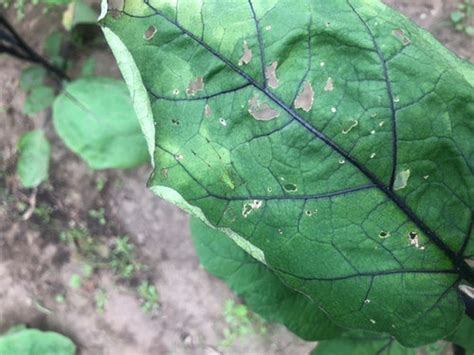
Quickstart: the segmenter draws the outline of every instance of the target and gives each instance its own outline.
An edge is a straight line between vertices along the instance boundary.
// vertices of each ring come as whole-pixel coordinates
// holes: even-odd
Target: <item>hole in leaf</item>
[[[289,192],[293,192],[297,191],[297,186],[295,184],[289,183],[287,184],[286,184],[282,187],[286,190],[285,191]]]

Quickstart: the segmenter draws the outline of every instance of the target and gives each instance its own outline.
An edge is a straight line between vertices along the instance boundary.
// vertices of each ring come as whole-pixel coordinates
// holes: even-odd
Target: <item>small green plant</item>
[[[122,278],[127,279],[132,277],[141,267],[139,263],[135,259],[134,247],[127,236],[117,238],[115,242],[112,251],[110,264],[117,275]]]
[[[87,229],[75,227],[62,231],[59,236],[60,240],[70,246],[74,246],[78,251],[89,258],[93,257],[96,252],[96,242],[90,234]]]
[[[101,225],[104,226],[107,224],[107,220],[105,214],[105,210],[104,208],[103,208],[96,209],[92,209],[88,211],[88,215],[95,220]]]
[[[471,18],[472,20],[474,6],[471,0],[463,0],[458,6],[457,10],[451,13],[450,18],[453,26],[457,31],[465,33],[469,35],[474,36],[474,25],[470,24]]]
[[[97,289],[95,293],[95,301],[96,309],[99,314],[104,314],[106,305],[107,303],[107,293],[102,289]]]
[[[137,292],[141,300],[141,306],[142,310],[146,313],[151,313],[159,308],[159,295],[156,287],[147,281],[142,281],[138,287]]]
[[[42,223],[46,224],[50,222],[51,220],[51,216],[54,211],[52,207],[46,203],[41,203],[33,210],[33,215],[39,218]]]
[[[264,320],[250,311],[246,305],[237,303],[233,300],[227,300],[224,309],[224,317],[227,325],[223,332],[224,338],[221,344],[222,346],[226,347],[231,345],[240,338],[253,334],[263,335],[267,333],[267,328]]]

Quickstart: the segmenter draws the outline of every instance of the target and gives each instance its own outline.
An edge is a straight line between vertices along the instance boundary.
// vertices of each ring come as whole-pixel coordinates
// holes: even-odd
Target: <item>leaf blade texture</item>
[[[53,107],[53,123],[58,134],[69,148],[80,156],[94,169],[119,168],[130,168],[146,163],[149,159],[146,143],[135,115],[127,89],[124,83],[115,79],[96,77],[78,79],[67,86],[64,91],[55,101]]]
[[[219,2],[133,1],[127,1],[124,9],[112,9],[101,23],[123,71],[130,78],[141,78],[137,97],[153,112],[141,120],[156,129],[148,140],[154,147],[155,170],[149,182],[152,190],[226,233],[265,264],[289,286],[311,297],[338,326],[389,333],[406,346],[419,346],[452,334],[462,317],[464,306],[455,289],[462,278],[474,282],[471,269],[464,260],[474,254],[472,238],[473,168],[474,147],[470,141],[473,131],[473,70],[418,27],[378,1],[236,1],[223,8]],[[131,91],[137,88],[136,81],[128,80]]]

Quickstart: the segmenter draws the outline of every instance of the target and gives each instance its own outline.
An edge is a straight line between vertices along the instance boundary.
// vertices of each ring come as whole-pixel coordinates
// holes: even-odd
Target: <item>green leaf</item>
[[[61,32],[55,31],[48,36],[45,43],[45,51],[46,55],[51,59],[52,64],[58,67],[62,67],[64,63],[64,59],[61,55],[61,48],[63,36]]]
[[[464,13],[460,11],[455,11],[451,13],[450,18],[451,16],[451,21],[456,24],[460,22],[464,19]]]
[[[48,57],[53,58],[59,56],[60,54],[62,39],[62,33],[57,31],[55,31],[48,36],[45,43],[45,52]]]
[[[39,130],[35,130],[26,133],[21,137],[18,143],[19,158],[17,165],[17,173],[23,186],[27,188],[37,187],[41,183],[47,180],[48,176],[50,153],[50,145],[43,131]]]
[[[46,86],[34,86],[31,90],[24,103],[23,112],[28,115],[40,112],[46,109],[51,105],[55,98],[54,90],[50,87]]]
[[[126,86],[123,82],[113,79],[96,77],[80,79],[72,82],[65,88],[63,93],[55,100],[53,107],[53,120],[56,131],[70,149],[75,152],[94,169],[117,168],[127,168],[137,166],[146,163],[149,159],[146,143],[135,115]]]
[[[71,340],[60,334],[53,332],[45,332],[35,329],[19,328],[0,337],[0,354],[5,355],[42,355],[46,354],[51,355],[74,355],[76,352],[76,347]]]
[[[363,355],[416,355],[417,353],[415,349],[406,348],[395,341],[392,337],[375,333],[356,331],[352,331],[342,336],[341,338],[333,340],[320,342],[317,346],[311,353],[311,355],[335,355],[340,354]]]
[[[39,66],[30,66],[23,70],[20,77],[20,85],[23,90],[27,92],[34,88],[38,86],[42,86],[44,80],[46,75],[46,72],[44,68]]]
[[[75,0],[69,4],[67,9],[64,13],[62,23],[66,30],[71,31],[76,25],[81,24],[95,24],[97,19],[97,15],[95,11],[88,5],[84,1],[80,0]]]
[[[474,273],[463,259],[474,254],[472,207],[474,203],[474,147],[472,143],[474,107],[474,67],[455,56],[423,30],[377,0],[298,1],[282,0],[238,0],[223,7],[220,2],[147,1],[127,0],[124,9],[111,9],[107,15],[104,1],[102,26],[129,88],[148,143],[154,153],[155,169],[148,186],[156,193],[221,230],[262,263],[266,264],[287,286],[311,297],[337,326],[392,334],[404,346],[419,346],[446,337],[455,330],[462,317],[465,307],[456,290],[461,279],[474,284]]]
[[[466,349],[467,353],[474,353],[474,321],[467,316],[464,316],[456,332],[447,338],[450,341]]]
[[[325,313],[317,308],[316,304],[307,297],[285,286],[273,272],[248,254],[223,233],[209,227],[197,219],[192,219],[191,226],[193,241],[201,263],[210,273],[226,282],[238,295],[242,297],[251,310],[269,321],[283,324],[300,337],[306,340],[320,340],[332,338],[340,334],[342,330],[331,322]]]
[[[95,58],[91,57],[87,59],[86,59],[81,69],[81,77],[90,77],[95,75],[96,66],[96,62]]]

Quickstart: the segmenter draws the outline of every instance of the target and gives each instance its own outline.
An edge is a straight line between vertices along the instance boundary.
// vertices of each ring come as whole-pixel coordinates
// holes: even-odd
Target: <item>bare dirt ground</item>
[[[187,216],[176,208],[159,199],[146,189],[145,184],[150,168],[146,167],[133,171],[92,172],[81,160],[65,148],[51,130],[48,112],[29,118],[20,113],[25,97],[19,87],[19,75],[25,64],[1,55],[0,60],[0,333],[18,323],[61,332],[69,336],[78,344],[81,354],[139,355],[172,354],[306,354],[314,347],[314,343],[306,343],[292,335],[281,326],[270,325],[267,335],[253,334],[240,338],[229,346],[223,346],[225,322],[224,307],[226,300],[236,299],[223,283],[213,278],[200,268],[189,236]],[[92,275],[83,277],[81,288],[71,288],[70,281],[72,275],[81,273],[90,260],[82,248],[60,241],[60,234],[78,228],[85,230],[94,238],[95,246],[106,260],[118,236],[128,236],[135,247],[136,261],[144,266],[133,279],[121,280],[108,266],[95,265]],[[27,130],[41,126],[46,122],[50,139],[54,144],[50,180],[35,193],[21,188],[15,176],[16,144],[18,137]],[[389,4],[399,9],[428,30],[462,57],[474,60],[474,38],[454,32],[447,18],[458,1],[428,0],[386,0]],[[30,7],[23,22],[16,26],[34,48],[41,49],[45,38],[60,22],[59,14],[38,17]],[[143,312],[136,290],[138,284],[145,280],[156,286],[160,296],[160,308],[152,313]],[[119,73],[108,50],[104,47],[90,52],[98,61],[98,73],[118,77]],[[102,224],[88,212],[104,208],[106,223]],[[27,221],[22,218],[36,195],[36,211]],[[96,296],[98,289],[106,295],[103,310],[97,305]],[[96,186],[105,182],[103,190]]]

